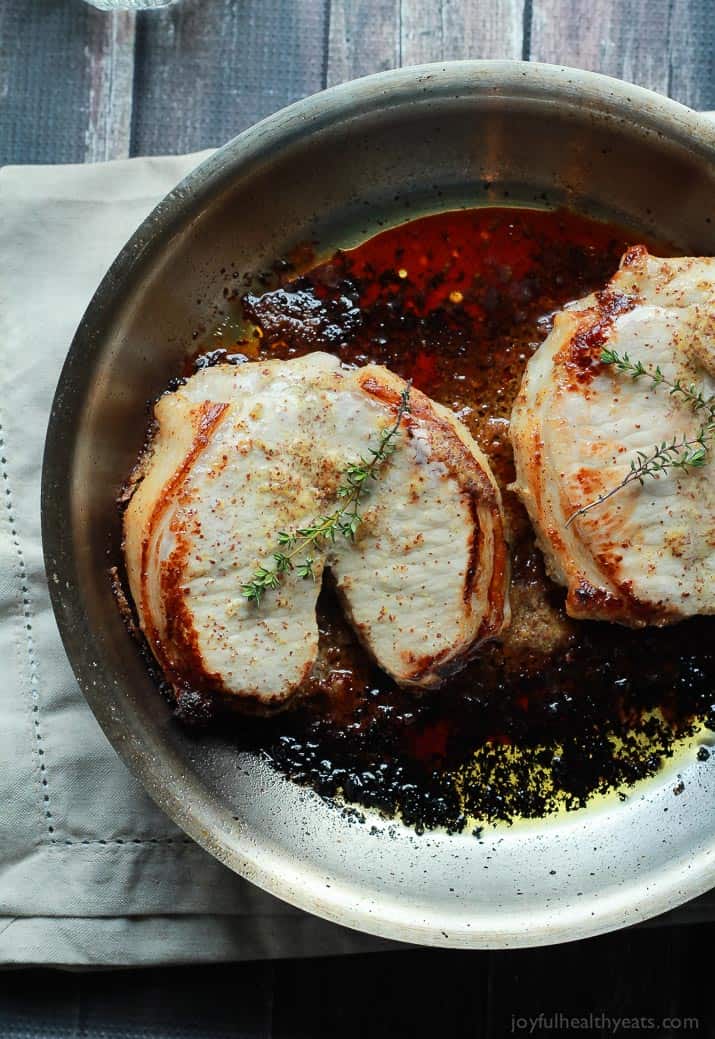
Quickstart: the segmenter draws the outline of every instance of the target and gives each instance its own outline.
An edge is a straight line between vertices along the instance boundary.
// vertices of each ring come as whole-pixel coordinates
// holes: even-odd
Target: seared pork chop
[[[499,633],[507,618],[507,562],[499,493],[484,456],[455,416],[413,388],[397,442],[361,507],[363,519],[354,544],[342,538],[313,552],[314,582],[291,570],[257,605],[242,596],[242,586],[277,549],[277,532],[299,529],[334,508],[344,466],[362,456],[394,422],[405,382],[379,366],[346,371],[332,355],[315,353],[296,360],[205,368],[155,404],[156,432],[140,467],[139,480],[124,517],[125,553],[130,589],[149,645],[173,687],[206,689],[253,701],[262,707],[280,705],[299,692],[315,665],[319,648],[315,605],[325,567],[331,568],[347,614],[367,650],[401,685],[430,687],[461,666],[483,640]]]
[[[715,468],[710,451],[707,465],[682,471],[671,468],[656,479],[632,482],[592,510],[575,516],[580,509],[612,490],[626,477],[637,452],[649,453],[655,445],[695,437],[703,419],[683,398],[643,377],[636,380],[601,361],[604,348],[625,356],[652,372],[659,368],[666,379],[700,387],[706,398],[715,393],[715,258],[660,259],[638,245],[624,255],[619,270],[603,291],[574,303],[556,316],[552,332],[529,362],[512,415],[511,434],[516,460],[516,489],[529,512],[552,578],[568,587],[566,610],[574,618],[610,620],[633,626],[670,623],[691,615],[715,613]]]

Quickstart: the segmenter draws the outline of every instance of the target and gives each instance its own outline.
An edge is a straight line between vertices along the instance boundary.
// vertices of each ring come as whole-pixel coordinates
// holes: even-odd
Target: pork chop
[[[363,518],[354,543],[340,537],[312,552],[314,581],[291,571],[256,604],[241,594],[257,565],[273,559],[279,531],[292,531],[335,509],[343,469],[378,443],[381,431],[393,425],[405,382],[378,365],[347,371],[332,355],[314,353],[300,359],[206,368],[155,405],[156,432],[139,468],[138,483],[124,515],[125,554],[130,590],[149,645],[174,689],[194,688],[250,700],[262,708],[284,704],[300,691],[315,666],[318,653],[316,602],[324,569],[330,568],[352,625],[375,660],[402,686],[434,687],[466,661],[483,640],[499,633],[508,616],[507,560],[499,493],[484,455],[452,414],[413,388],[395,447],[363,502]]]
[[[516,459],[516,490],[529,511],[550,575],[568,589],[566,608],[571,617],[615,621],[632,626],[667,624],[692,615],[715,613],[715,467],[709,450],[705,466],[680,471],[671,467],[654,479],[631,482],[593,509],[579,515],[578,511],[613,490],[628,474],[638,451],[648,455],[656,445],[695,438],[705,416],[663,383],[656,387],[646,375],[636,379],[601,360],[604,349],[625,356],[651,373],[659,369],[668,383],[694,384],[708,399],[715,391],[715,258],[660,259],[639,245],[625,253],[619,269],[604,290],[570,305],[556,316],[551,333],[529,361],[512,415],[511,434]]]

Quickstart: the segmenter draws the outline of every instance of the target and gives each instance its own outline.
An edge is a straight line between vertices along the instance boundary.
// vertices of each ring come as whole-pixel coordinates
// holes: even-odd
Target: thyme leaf
[[[337,535],[354,542],[362,520],[360,506],[363,499],[369,492],[371,482],[378,479],[382,467],[396,449],[403,416],[410,413],[410,400],[411,382],[408,382],[401,396],[394,423],[381,431],[377,447],[368,447],[368,458],[362,456],[356,461],[349,463],[342,471],[342,480],[337,491],[338,507],[329,514],[317,518],[307,526],[288,531],[279,531],[276,537],[279,549],[272,554],[272,565],[262,564],[256,568],[250,580],[242,585],[241,592],[248,601],[259,605],[265,592],[279,588],[281,577],[293,569],[300,579],[315,579],[314,558],[310,555],[297,559],[312,546],[319,548],[335,542]]]
[[[681,398],[702,421],[694,436],[683,435],[657,444],[648,452],[637,451],[631,460],[629,470],[625,477],[610,490],[574,512],[566,522],[567,529],[574,520],[602,504],[630,484],[638,480],[642,487],[647,479],[658,479],[672,469],[684,472],[703,467],[709,460],[712,442],[715,437],[715,394],[706,396],[704,389],[694,384],[687,385],[678,380],[668,380],[657,365],[653,370],[643,365],[641,361],[632,361],[627,353],[621,354],[613,350],[603,349],[600,360],[603,364],[611,365],[619,372],[630,377],[634,382],[644,378],[655,388],[662,386],[668,390],[669,395]]]
[[[668,380],[658,365],[653,369],[646,368],[640,361],[632,361],[627,352],[622,355],[613,350],[603,349],[600,360],[604,364],[614,366],[617,371],[630,376],[633,381],[643,378],[651,382],[654,387],[663,386],[667,388],[671,396],[679,396],[690,405],[693,410],[697,413],[703,410],[710,412],[710,418],[715,412],[715,394],[706,397],[702,388],[694,384],[686,385],[679,380]]]

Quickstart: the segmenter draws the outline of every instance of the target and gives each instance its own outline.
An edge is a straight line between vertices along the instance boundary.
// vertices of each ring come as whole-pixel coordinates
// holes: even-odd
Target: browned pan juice
[[[306,257],[280,265],[279,288],[240,299],[244,317],[255,327],[254,335],[199,358],[197,364],[297,356],[316,349],[332,351],[347,365],[384,364],[457,413],[489,457],[503,492],[513,542],[512,626],[501,641],[485,647],[479,658],[436,692],[403,692],[369,661],[353,637],[328,586],[319,602],[322,655],[320,667],[302,704],[273,718],[226,722],[243,744],[263,752],[278,770],[326,795],[395,813],[418,830],[440,825],[456,831],[480,821],[540,816],[560,806],[576,809],[594,793],[623,788],[656,771],[681,738],[715,723],[715,621],[702,617],[670,628],[632,631],[613,625],[568,620],[563,609],[564,592],[548,580],[524,510],[508,488],[514,472],[508,430],[510,411],[526,362],[547,335],[553,310],[599,287],[615,272],[622,252],[637,239],[620,229],[563,211],[487,208],[438,214],[395,227],[300,274]],[[704,745],[697,753],[705,768],[710,754]]]

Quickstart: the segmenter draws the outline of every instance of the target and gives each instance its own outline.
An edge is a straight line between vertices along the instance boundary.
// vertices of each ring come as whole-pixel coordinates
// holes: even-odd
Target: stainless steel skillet
[[[611,798],[573,814],[486,831],[481,836],[416,835],[397,823],[369,817],[365,825],[348,820],[313,794],[275,776],[264,764],[218,741],[190,741],[173,722],[117,612],[107,574],[108,560],[118,557],[119,524],[114,499],[142,444],[147,402],[161,390],[193,348],[192,331],[221,321],[224,289],[234,270],[258,274],[306,238],[326,253],[410,216],[465,204],[569,204],[652,233],[688,252],[715,253],[715,130],[706,120],[670,101],[627,84],[585,72],[511,62],[462,62],[401,70],[350,83],[298,103],[259,124],[219,150],[161,203],[121,253],[97,292],[78,330],[59,383],[49,426],[43,476],[43,533],[50,588],[62,636],[79,683],[110,740],[162,808],[194,838],[230,867],[283,899],[342,924],[406,941],[461,947],[501,947],[558,942],[608,930],[657,914],[715,885],[715,766],[705,767],[689,752],[658,777],[635,788],[625,803]],[[681,796],[673,796],[676,769],[686,785]]]

